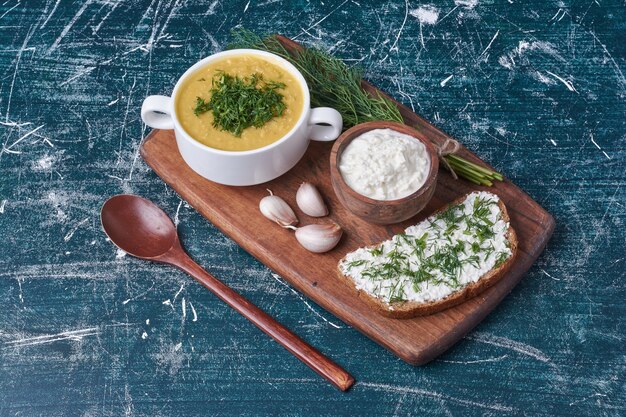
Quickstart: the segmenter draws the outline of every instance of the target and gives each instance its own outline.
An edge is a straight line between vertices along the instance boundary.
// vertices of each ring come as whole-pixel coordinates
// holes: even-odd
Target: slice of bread
[[[488,271],[476,281],[472,282],[441,299],[426,302],[410,301],[389,302],[357,287],[355,282],[351,277],[344,274],[339,266],[346,258],[341,259],[338,266],[338,276],[357,291],[359,297],[371,307],[387,317],[405,319],[433,314],[454,306],[478,295],[498,282],[510,269],[516,256],[518,243],[516,233],[510,225],[510,219],[504,204],[501,199],[497,202],[501,212],[502,220],[509,224],[508,230],[504,233],[512,254],[500,265]],[[445,210],[454,205],[462,203],[471,193],[470,193],[435,211],[430,217]],[[373,249],[379,248],[380,244],[368,248]]]

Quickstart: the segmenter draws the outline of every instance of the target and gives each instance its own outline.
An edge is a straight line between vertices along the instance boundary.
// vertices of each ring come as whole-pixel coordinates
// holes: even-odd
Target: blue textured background
[[[461,0],[437,3],[344,1],[340,2],[218,1],[155,0],[150,2],[108,0],[27,2],[8,0],[0,5],[0,301],[0,414],[5,415],[83,415],[87,416],[228,415],[617,415],[626,415],[625,224],[626,5],[621,1],[507,1]],[[280,32],[307,44],[316,44],[366,68],[367,78],[457,138],[508,176],[555,216],[558,228],[543,255],[513,292],[473,333],[436,361],[422,368],[411,367],[302,297],[207,222],[158,179],[137,154],[147,130],[138,117],[142,99],[148,94],[169,93],[180,74],[195,61],[222,49],[236,24],[262,32]],[[98,209],[108,196],[122,192],[139,194],[155,200],[177,221],[184,245],[200,263],[350,370],[359,382],[346,394],[339,393],[185,275],[173,269],[132,259],[116,251],[100,230]]]

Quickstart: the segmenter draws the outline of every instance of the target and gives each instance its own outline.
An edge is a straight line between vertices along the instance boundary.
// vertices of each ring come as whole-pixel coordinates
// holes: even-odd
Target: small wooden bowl
[[[369,222],[379,224],[393,224],[409,219],[422,210],[430,200],[435,190],[439,163],[438,155],[430,141],[418,131],[406,125],[400,123],[383,121],[374,121],[357,125],[344,132],[336,141],[332,149],[330,158],[331,180],[335,193],[342,204],[353,213]],[[411,136],[425,145],[427,152],[430,157],[430,170],[424,184],[415,192],[405,197],[395,200],[376,200],[355,192],[345,181],[338,168],[340,158],[345,148],[353,139],[370,130],[390,128],[391,129]]]

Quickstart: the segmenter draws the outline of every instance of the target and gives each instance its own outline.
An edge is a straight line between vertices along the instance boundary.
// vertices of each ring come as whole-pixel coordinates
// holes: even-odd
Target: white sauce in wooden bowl
[[[396,200],[407,196],[417,191],[426,181],[430,168],[430,157],[424,144],[412,136],[389,129],[375,129],[364,133],[351,141],[344,150],[339,161],[339,170],[347,185],[358,193],[376,200]]]

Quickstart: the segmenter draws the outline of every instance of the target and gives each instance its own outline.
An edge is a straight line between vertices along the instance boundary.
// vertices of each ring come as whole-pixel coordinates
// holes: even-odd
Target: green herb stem
[[[474,171],[470,168],[464,165],[460,164],[456,162],[449,162],[452,167],[455,171],[459,175],[463,174],[464,177],[469,180],[474,180],[473,182],[481,185],[492,186],[493,184],[490,178],[480,172]]]
[[[447,158],[454,160],[459,163],[472,168],[473,170],[484,173],[488,176],[501,181],[503,180],[503,176],[499,173],[464,159],[456,155],[452,154],[447,156]]]

